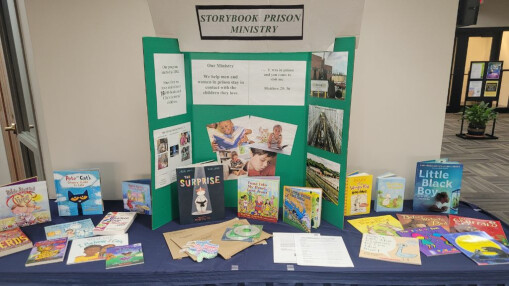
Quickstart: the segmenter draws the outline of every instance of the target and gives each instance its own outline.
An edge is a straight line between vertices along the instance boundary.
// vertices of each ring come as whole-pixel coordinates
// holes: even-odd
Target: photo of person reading
[[[275,176],[275,168],[277,156],[277,153],[260,149],[255,148],[251,148],[251,159],[245,164],[243,169],[247,172],[248,176]]]
[[[449,197],[447,193],[448,192],[439,192],[441,193],[437,193],[435,197],[435,203],[431,206],[429,208],[430,211],[437,212],[446,212],[449,208]]]
[[[282,133],[282,129],[281,125],[277,124],[273,126],[273,132],[271,133],[270,134],[268,138],[268,148],[274,148],[280,149],[282,148],[281,145],[283,138]]]
[[[236,148],[241,145],[253,143],[253,141],[249,140],[248,135],[252,133],[252,130],[241,126],[241,125],[234,124],[234,119],[217,122],[207,125],[207,130],[210,138],[213,151],[215,152],[219,150],[227,150],[231,149]],[[238,121],[243,121],[246,117],[248,121],[249,118],[250,117],[246,116],[239,119]]]

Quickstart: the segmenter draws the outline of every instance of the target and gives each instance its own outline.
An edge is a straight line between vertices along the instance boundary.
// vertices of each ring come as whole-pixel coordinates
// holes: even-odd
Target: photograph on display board
[[[469,82],[468,93],[468,97],[481,97],[482,85],[482,81],[471,81]]]
[[[346,82],[348,62],[348,52],[318,52],[312,53],[311,64],[311,96],[315,97],[341,100],[345,100],[346,90]]]
[[[249,177],[262,176],[274,176],[276,169],[277,153],[261,149],[255,148],[250,148],[250,158],[245,165],[243,169]]]
[[[308,153],[307,155],[306,170],[306,186],[317,188],[321,188],[323,191],[323,198],[337,205],[338,205],[339,195],[340,164],[330,161],[312,154]]]
[[[237,118],[224,120],[219,122],[211,123],[206,126],[210,141],[213,151],[226,150],[234,149],[240,146],[244,146],[248,144],[254,143],[254,141],[250,139],[253,130],[249,128],[249,116],[244,116]]]
[[[498,81],[486,81],[485,88],[484,97],[496,97],[497,95],[498,85]]]
[[[314,105],[310,105],[309,108],[308,123],[307,144],[314,147],[337,154],[341,154],[342,131],[343,127],[343,110],[324,107]]]
[[[471,66],[470,75],[470,79],[483,79],[484,73],[485,62],[472,62]]]
[[[501,70],[502,66],[502,63],[500,62],[489,62],[487,68],[487,73],[486,78],[489,79],[499,79],[500,77]]]
[[[253,136],[250,138],[255,141],[248,146],[282,154],[289,155],[291,154],[297,129],[297,125],[272,120],[253,116],[250,116],[250,125],[253,131]]]
[[[224,176],[225,180],[232,180],[247,176],[247,170],[244,170],[244,167],[246,167],[247,163],[251,158],[251,153],[249,148],[242,146],[235,149],[218,151],[217,154],[218,160],[223,166]]]

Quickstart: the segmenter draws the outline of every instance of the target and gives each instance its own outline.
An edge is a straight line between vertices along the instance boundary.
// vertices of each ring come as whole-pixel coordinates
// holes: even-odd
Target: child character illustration
[[[242,211],[243,212],[247,212],[248,207],[247,194],[246,196],[245,194],[241,196],[240,204]]]
[[[239,126],[235,126],[231,120],[226,120],[213,124],[207,126],[210,128],[214,128],[222,134],[217,134],[213,135],[212,148],[214,152],[221,150],[226,150],[234,148],[244,144],[250,144],[255,142],[250,140],[247,135],[252,134],[252,130]]]
[[[59,250],[54,250],[53,248],[55,247],[52,245],[41,245],[37,247],[37,251],[40,253],[36,256],[35,260],[39,260],[49,258],[47,257],[52,257],[58,254]]]
[[[75,232],[74,229],[70,228],[66,230],[66,236],[69,238],[73,238],[75,236]]]
[[[12,200],[11,212],[15,215],[16,219],[16,224],[19,226],[25,226],[33,224],[37,221],[36,217],[32,213],[42,207],[36,205],[33,199],[38,195],[32,192],[21,192],[11,196],[7,199],[6,203],[8,207]]]
[[[97,260],[100,258],[101,245],[90,245],[84,248],[84,254],[86,255],[81,256],[77,256],[74,261],[75,263],[84,262],[90,261]]]
[[[208,201],[207,197],[205,196],[206,190],[206,189],[201,186],[195,190],[197,195],[194,204],[195,202],[196,209],[198,214],[206,214],[211,212],[212,211],[207,211]]]
[[[85,190],[85,192],[81,194],[74,194],[70,191],[68,191],[68,197],[69,201],[70,201],[77,204],[78,214],[79,215],[83,215],[82,203],[88,201],[89,197],[88,192],[88,190]]]
[[[435,197],[435,203],[431,206],[429,207],[429,211],[438,212],[446,212],[449,208],[449,197],[447,193],[448,192],[439,192],[441,193],[437,193]]]
[[[256,214],[261,215],[263,211],[263,198],[261,196],[257,196],[257,198],[255,202],[255,209],[254,214]]]
[[[268,138],[268,148],[278,149],[282,149],[282,145],[281,147],[282,141],[282,129],[281,125],[277,124],[278,125],[274,125],[273,130],[272,134],[271,132]]]

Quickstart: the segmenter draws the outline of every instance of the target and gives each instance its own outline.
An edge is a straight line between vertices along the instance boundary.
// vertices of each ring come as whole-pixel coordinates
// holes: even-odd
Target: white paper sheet
[[[283,233],[273,232],[273,251],[274,263],[297,263],[296,251],[295,244],[295,237],[307,236],[314,237],[321,235],[318,233]]]
[[[159,119],[180,115],[186,113],[186,98],[185,79],[184,56],[183,54],[154,54],[154,64],[157,104],[157,115]]]
[[[176,167],[185,166],[192,163],[191,136],[191,125],[189,121],[181,124],[160,129],[154,131],[155,165],[155,188],[157,189],[168,185],[176,181]]]
[[[295,238],[295,242],[297,262],[298,265],[311,266],[336,267],[354,267],[353,263],[347,250],[342,237],[334,236],[319,236],[317,237],[301,236]]]

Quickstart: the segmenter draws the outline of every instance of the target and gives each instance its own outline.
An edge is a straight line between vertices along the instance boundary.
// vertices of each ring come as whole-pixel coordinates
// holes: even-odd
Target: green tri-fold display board
[[[216,159],[216,153],[213,152],[206,126],[211,123],[249,115],[292,124],[297,126],[292,150],[290,155],[278,154],[275,175],[280,177],[280,206],[283,201],[283,186],[306,186],[307,159],[308,153],[339,164],[339,192],[337,204],[324,198],[322,206],[322,219],[338,227],[343,229],[345,183],[346,175],[350,112],[355,44],[355,37],[336,38],[334,48],[334,52],[347,52],[346,75],[342,100],[311,96],[312,61],[313,53],[309,52],[287,53],[211,53],[181,52],[177,39],[146,37],[143,42],[147,105],[151,158],[152,228],[155,229],[178,217],[178,200],[177,185],[175,182],[156,189],[157,149],[153,131],[189,122],[191,126],[191,155],[193,163]],[[280,105],[213,105],[193,104],[192,64],[193,60],[218,60],[229,61],[233,60],[252,61],[301,61],[306,63],[306,76],[304,104],[288,106]],[[156,76],[154,60],[154,54],[184,54],[186,101],[186,112],[180,115],[158,119],[157,111]],[[308,116],[310,105],[331,109],[342,110],[340,142],[340,150],[338,154],[308,145]],[[237,180],[224,181],[225,203],[226,207],[237,207]]]

